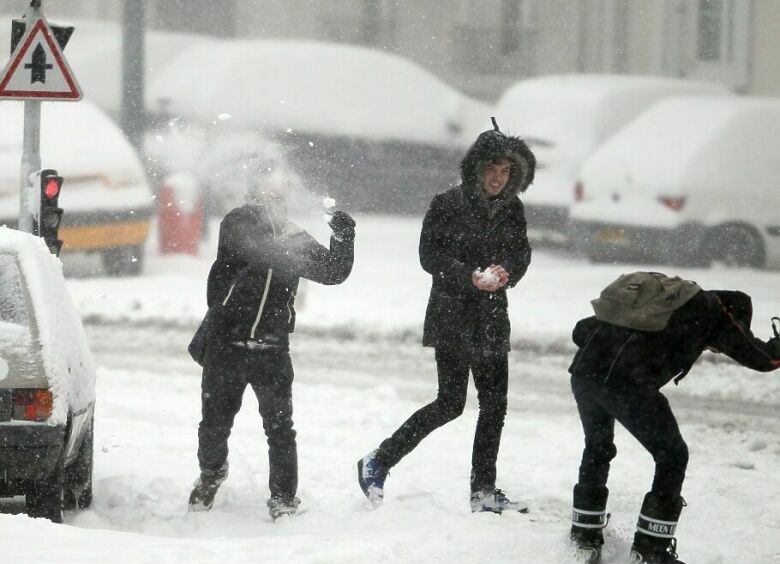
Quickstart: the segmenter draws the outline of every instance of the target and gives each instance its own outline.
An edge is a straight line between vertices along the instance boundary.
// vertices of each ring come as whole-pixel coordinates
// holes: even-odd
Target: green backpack
[[[644,331],[659,331],[665,328],[671,315],[702,289],[694,282],[676,277],[669,277],[661,273],[640,271],[622,275],[602,290],[599,298],[591,301],[597,319],[617,326]]]

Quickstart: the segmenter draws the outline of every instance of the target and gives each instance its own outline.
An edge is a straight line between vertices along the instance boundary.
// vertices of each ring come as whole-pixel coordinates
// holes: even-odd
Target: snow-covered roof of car
[[[485,129],[489,126],[487,106],[465,96],[413,62],[396,55],[352,45],[288,40],[233,40],[203,45],[197,43],[168,64],[164,72],[159,73],[148,90],[149,104],[161,103],[173,115],[179,114],[209,122],[227,115],[240,124],[284,131],[289,129],[329,135],[358,137],[372,139],[397,139],[444,145],[460,142],[465,123],[484,112]]]
[[[520,81],[506,91],[497,103],[496,116],[503,129],[525,137],[542,151],[561,153],[560,158],[568,159],[586,155],[645,109],[663,98],[674,95],[697,94],[725,95],[729,93],[724,86],[710,83],[640,75],[577,74],[547,76]],[[558,160],[554,155],[541,161]]]
[[[581,176],[587,190],[612,189],[612,185],[637,184],[658,192],[674,187],[678,190],[701,189],[706,190],[718,185],[735,187],[755,183],[762,185],[776,185],[778,176],[777,155],[780,150],[780,139],[776,132],[780,127],[780,100],[771,98],[692,96],[665,100],[652,107],[598,149],[583,167]]]
[[[92,103],[84,100],[74,103],[43,103],[41,113],[41,160],[43,168],[53,168],[72,182],[85,177],[105,178],[107,185],[118,185],[145,182],[143,167],[135,151],[116,124]],[[0,105],[0,147],[0,194],[18,194],[22,151],[24,116],[23,103],[19,101],[2,101]]]

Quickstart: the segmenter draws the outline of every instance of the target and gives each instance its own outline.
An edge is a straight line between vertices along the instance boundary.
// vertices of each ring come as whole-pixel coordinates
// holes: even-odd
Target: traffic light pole
[[[39,204],[33,200],[38,194],[37,188],[34,184],[33,175],[41,168],[40,143],[41,102],[36,100],[24,100],[24,120],[23,149],[21,169],[20,187],[19,230],[24,232],[33,233],[33,214]],[[26,22],[32,22],[41,16],[41,8],[42,0],[31,0],[29,9],[25,16]]]

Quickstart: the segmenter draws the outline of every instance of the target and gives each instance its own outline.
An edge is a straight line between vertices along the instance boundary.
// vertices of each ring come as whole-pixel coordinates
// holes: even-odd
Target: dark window
[[[722,57],[721,49],[722,41],[722,22],[724,14],[724,0],[699,0],[698,9],[697,58],[702,61],[719,61]]]

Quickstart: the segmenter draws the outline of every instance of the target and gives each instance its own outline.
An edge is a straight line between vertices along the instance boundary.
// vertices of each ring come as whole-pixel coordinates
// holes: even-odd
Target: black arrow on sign
[[[24,69],[32,69],[31,76],[31,84],[37,82],[46,83],[46,71],[52,69],[54,65],[46,63],[46,52],[39,42],[33,52],[31,64],[25,64]]]

